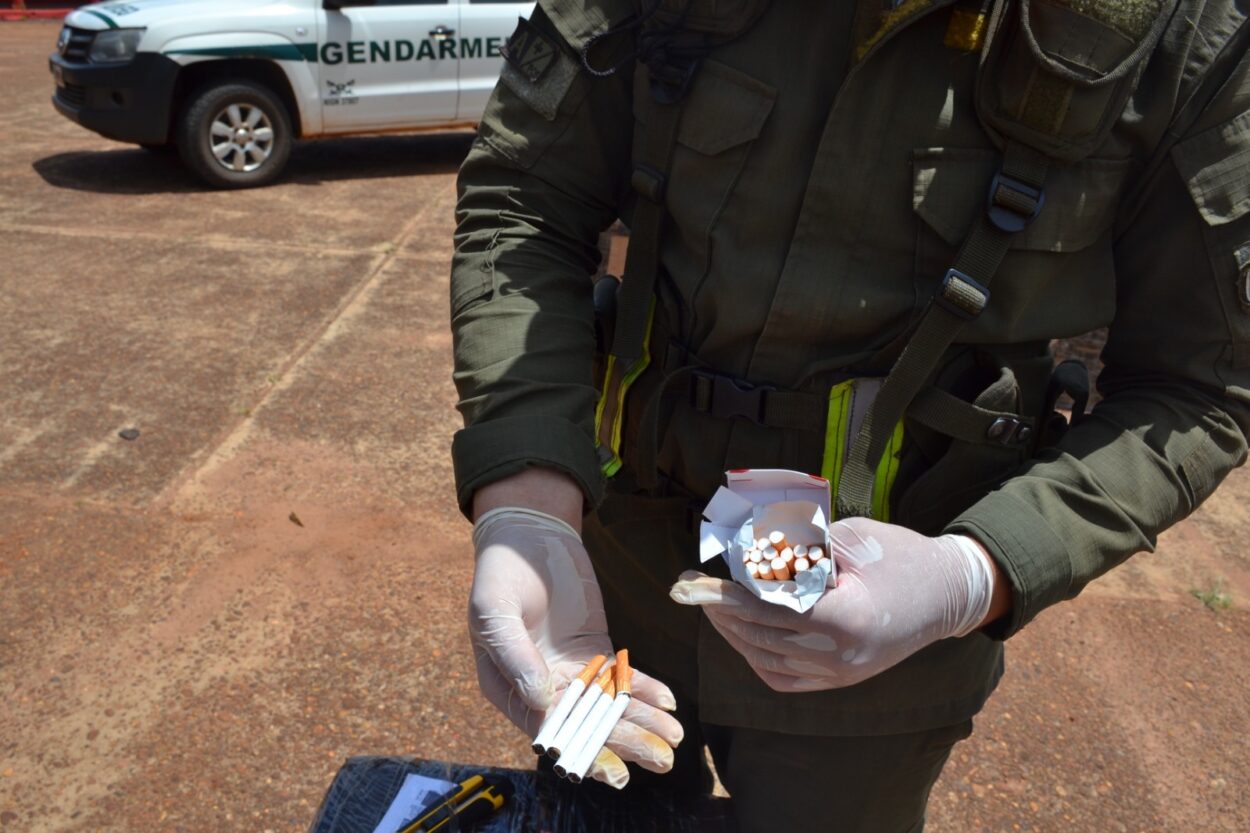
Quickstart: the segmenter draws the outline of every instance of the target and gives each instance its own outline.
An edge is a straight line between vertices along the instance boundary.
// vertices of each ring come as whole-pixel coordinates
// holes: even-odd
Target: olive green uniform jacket
[[[1001,640],[1134,553],[1151,548],[1160,532],[1190,513],[1246,455],[1250,405],[1250,66],[1229,41],[1244,19],[1231,0],[1182,0],[1118,121],[1092,156],[1050,172],[1042,214],[1014,242],[995,278],[988,309],[962,331],[935,382],[970,400],[990,386],[998,401],[1028,414],[1042,410],[1048,370],[1047,341],[1110,326],[1099,405],[1055,444],[1032,450],[965,448],[912,425],[889,520],[932,533],[959,531],[984,543],[1012,585],[1012,614],[991,633],[941,642],[875,679],[842,691],[787,696],[763,718],[756,702],[777,697],[715,636],[702,635],[698,655],[706,720],[798,732],[861,733],[907,731],[961,721],[978,710],[1001,671]],[[883,17],[880,3],[695,0],[691,24],[767,7],[752,27],[710,53],[684,104],[666,197],[670,220],[663,238],[658,315],[666,333],[700,363],[737,379],[820,394],[916,323],[979,210],[1001,155],[975,112],[978,55],[945,45],[952,4],[910,0]],[[617,73],[598,79],[582,69],[579,51],[589,37],[634,12],[628,0],[546,0],[533,18],[560,55],[537,79],[507,67],[461,174],[451,300],[458,391],[466,424],[452,447],[461,506],[468,509],[474,489],[529,466],[555,467],[577,479],[591,508],[604,500],[605,483],[595,451],[591,274],[598,264],[597,237],[615,218],[632,216],[631,154],[655,106],[625,47],[604,45],[600,65],[624,58]],[[659,465],[669,489],[700,506],[731,466],[785,467],[819,472],[824,438],[704,414],[682,399],[664,410]],[[674,545],[696,567],[694,541],[669,517]],[[656,597],[656,623],[676,615]]]

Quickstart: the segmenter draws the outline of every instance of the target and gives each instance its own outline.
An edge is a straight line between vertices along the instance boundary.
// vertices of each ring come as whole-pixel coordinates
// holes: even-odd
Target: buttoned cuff
[[[453,438],[452,453],[459,506],[466,517],[471,518],[473,496],[479,488],[534,466],[550,468],[566,473],[574,479],[583,490],[587,513],[596,507],[603,497],[604,484],[593,438],[573,422],[550,416],[524,416],[494,419],[476,424],[457,432]]]
[[[1064,542],[1047,521],[1031,504],[1006,491],[1000,490],[989,494],[950,523],[944,532],[971,536],[983,544],[1005,573],[1011,585],[1012,608],[1010,614],[986,627],[982,632],[994,639],[1005,640],[1020,630],[1043,609],[1068,597],[1072,579],[1071,563]]]

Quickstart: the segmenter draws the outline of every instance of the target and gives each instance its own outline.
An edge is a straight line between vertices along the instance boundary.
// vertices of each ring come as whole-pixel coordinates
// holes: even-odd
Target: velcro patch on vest
[[[579,74],[580,65],[560,43],[557,36],[524,19],[520,19],[516,30],[501,50],[505,61],[500,77],[503,84],[545,119],[551,122],[557,118],[560,106]]]
[[[537,82],[557,60],[558,54],[556,45],[542,32],[528,20],[519,17],[517,27],[500,51],[507,62],[532,83]]]

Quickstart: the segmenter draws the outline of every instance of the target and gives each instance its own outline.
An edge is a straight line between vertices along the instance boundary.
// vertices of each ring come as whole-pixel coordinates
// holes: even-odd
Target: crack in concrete
[[[402,249],[411,239],[438,201],[433,199],[414,213],[371,265],[363,280],[349,292],[328,319],[291,353],[275,374],[277,380],[263,388],[247,410],[245,415],[218,435],[219,439],[207,446],[208,450],[200,463],[174,477],[151,502],[152,508],[171,508],[185,489],[213,471],[238,450],[250,435],[260,410],[277,394],[289,389],[299,366],[323,345],[333,341],[351,320],[362,312],[379,283],[388,266],[403,257]]]

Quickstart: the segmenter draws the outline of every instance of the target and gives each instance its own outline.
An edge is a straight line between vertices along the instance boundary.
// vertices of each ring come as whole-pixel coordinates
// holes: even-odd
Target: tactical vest
[[[637,195],[624,279],[603,278],[594,291],[602,323],[602,382],[594,422],[603,472],[611,478],[622,466],[622,445],[627,406],[636,412],[635,460],[639,485],[653,486],[660,402],[675,389],[722,403],[718,416],[750,419],[778,428],[824,428],[826,444],[821,474],[831,481],[838,517],[866,516],[888,521],[891,493],[903,442],[905,416],[954,439],[1035,449],[1041,433],[1038,418],[969,402],[927,384],[962,328],[990,303],[989,286],[1013,239],[1045,210],[1064,211],[1064,205],[1047,205],[1045,183],[1050,168],[1083,160],[1101,146],[1122,113],[1179,0],[981,0],[925,4],[952,7],[946,46],[980,55],[975,102],[982,125],[1001,151],[1001,165],[990,184],[984,205],[919,322],[881,352],[890,371],[881,378],[851,376],[832,385],[822,425],[814,425],[794,398],[809,395],[767,388],[767,410],[759,387],[693,366],[672,370],[642,398],[630,394],[651,365],[666,188],[683,103],[704,58],[718,46],[746,34],[772,0],[655,0],[621,28],[579,32],[583,62],[592,75],[610,71],[593,63],[597,42],[626,30],[637,31],[637,72],[644,73],[654,104],[642,142],[636,144],[631,184]],[[1089,383],[1070,367],[1060,370],[1048,396],[1052,401],[1060,389],[1072,390],[1082,413]]]

